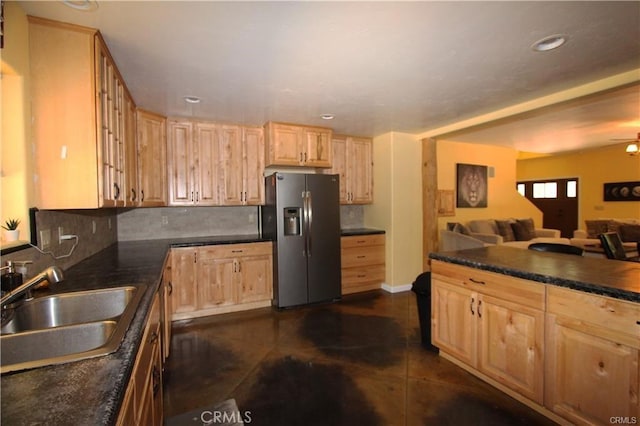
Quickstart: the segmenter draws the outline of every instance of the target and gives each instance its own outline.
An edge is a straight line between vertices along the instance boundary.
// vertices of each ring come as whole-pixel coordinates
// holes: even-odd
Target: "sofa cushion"
[[[514,230],[515,239],[518,241],[527,241],[531,240],[536,237],[536,234],[534,222],[532,218],[528,218],[524,219],[517,219],[512,227]]]
[[[470,235],[470,231],[468,227],[461,223],[457,222],[448,222],[447,225],[447,230],[463,234],[464,235]]]
[[[473,220],[469,222],[469,227],[473,233],[488,234],[498,234],[497,226],[495,220],[491,219],[486,219],[482,220]]]
[[[585,220],[585,224],[587,229],[587,238],[596,238],[597,240],[599,234],[604,233],[609,231],[609,225],[611,221],[607,219],[605,220]]]
[[[640,242],[640,225],[620,224],[617,231],[619,234],[623,242]]]
[[[514,233],[511,226],[512,221],[508,220],[495,220],[498,230],[498,234],[502,236],[504,242],[508,242],[516,240]]]
[[[535,234],[530,231],[525,225],[517,221],[511,224],[511,225],[516,241],[528,241],[534,238]]]

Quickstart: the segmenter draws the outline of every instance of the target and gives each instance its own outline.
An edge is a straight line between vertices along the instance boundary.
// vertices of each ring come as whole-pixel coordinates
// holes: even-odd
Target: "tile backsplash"
[[[237,207],[188,207],[139,208],[127,210],[106,209],[92,210],[41,210],[36,213],[37,231],[49,230],[51,238],[50,247],[44,250],[53,254],[45,254],[33,247],[1,256],[3,265],[7,260],[29,260],[27,279],[49,266],[56,265],[64,270],[118,241],[222,235],[248,235],[258,233],[259,208],[254,206],[241,206]],[[363,206],[341,206],[341,225],[343,229],[362,227],[364,222]],[[64,234],[78,235],[78,243],[70,255],[66,256],[73,249],[74,240],[68,240],[58,244],[58,227],[63,227]]]
[[[240,206],[236,207],[173,207],[151,208],[138,208],[120,212],[118,216],[118,240],[123,241],[147,239],[156,239],[235,234],[244,235],[258,233],[258,217],[259,211],[256,206]]]
[[[118,214],[118,241],[173,238],[220,235],[244,235],[255,234],[259,232],[258,226],[260,210],[255,206],[240,206],[236,207],[182,207],[140,208],[123,211]],[[346,228],[363,227],[364,215],[362,206],[341,206],[341,227]]]
[[[46,210],[40,210],[36,212],[36,224],[38,232],[48,230],[50,234],[50,246],[41,251],[32,247],[2,256],[3,267],[6,260],[20,261],[27,260],[33,262],[27,266],[27,279],[49,266],[56,265],[64,270],[111,245],[117,241],[117,222],[116,211],[112,209],[101,209],[99,210],[66,210],[62,211]],[[62,227],[64,234],[78,236],[78,242],[74,249],[75,239],[64,240],[59,245],[58,232],[58,227]],[[39,246],[41,241],[38,235]]]

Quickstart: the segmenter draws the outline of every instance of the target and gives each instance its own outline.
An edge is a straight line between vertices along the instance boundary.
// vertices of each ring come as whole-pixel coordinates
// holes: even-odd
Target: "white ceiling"
[[[19,1],[28,14],[100,29],[137,105],[166,115],[191,116],[239,123],[260,125],[269,120],[329,126],[339,133],[373,136],[390,131],[416,134],[627,71],[640,69],[640,1],[500,2],[316,2],[102,1],[94,12],[75,11],[59,1]],[[503,144],[533,152],[557,152],[610,143],[612,138],[633,138],[640,129],[612,127],[614,122],[640,121],[640,85],[594,101],[592,105],[570,105],[566,111],[557,109],[527,120],[512,121],[456,140]],[[567,34],[568,42],[557,50],[543,53],[531,51],[532,43],[550,34]],[[202,103],[192,106],[182,100],[187,95],[201,97]],[[335,120],[327,122],[319,118],[322,113],[335,113]]]

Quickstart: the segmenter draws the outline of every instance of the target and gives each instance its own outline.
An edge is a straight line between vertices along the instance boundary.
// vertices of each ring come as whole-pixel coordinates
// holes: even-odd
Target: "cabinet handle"
[[[120,195],[120,189],[117,183],[114,183],[114,187],[115,191],[114,199],[118,199]]]
[[[141,190],[141,202],[144,202],[144,190]]]
[[[196,202],[199,202],[199,191],[196,191]]]
[[[241,263],[240,265],[239,261],[236,262],[237,266],[237,272],[241,272]]]
[[[131,190],[132,194],[131,201],[135,201],[136,199],[136,193],[135,189],[132,188]]]
[[[300,153],[300,163],[304,162],[303,161],[303,155],[301,151]]]
[[[361,244],[366,243],[366,240],[357,240],[357,244]]]
[[[367,276],[363,274],[360,275],[357,275],[358,278],[364,278]]]
[[[243,253],[243,250],[241,249],[237,249],[239,250],[232,250],[232,253]]]
[[[159,336],[158,335],[156,332],[153,332],[150,337],[149,339],[149,343],[151,344],[155,343],[158,339]]]
[[[474,314],[475,316],[474,308],[473,308],[475,300],[472,296],[470,304],[470,310],[473,316]]]
[[[482,302],[482,300],[479,300],[478,303],[477,312],[478,310],[478,317],[481,318],[482,318],[481,308]]]
[[[306,164],[307,160],[307,154],[305,151],[304,156],[304,161]]]
[[[191,191],[191,202],[194,202],[194,193],[195,192]]]
[[[173,290],[172,283],[173,282],[169,281],[167,286],[168,288],[168,294],[169,296],[172,295]]]
[[[476,280],[472,278],[469,278],[470,281],[476,284],[485,285],[486,283],[484,281]]]
[[[366,258],[366,255],[358,255],[357,258],[360,259]]]

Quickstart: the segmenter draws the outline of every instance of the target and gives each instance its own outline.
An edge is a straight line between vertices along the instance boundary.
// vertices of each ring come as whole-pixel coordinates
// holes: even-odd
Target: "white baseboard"
[[[391,286],[385,283],[383,283],[381,287],[384,290],[390,293],[397,293],[409,291],[412,289],[412,284],[407,284],[401,285]]]

